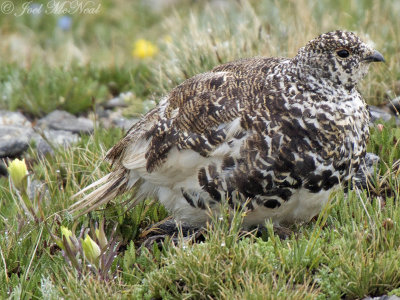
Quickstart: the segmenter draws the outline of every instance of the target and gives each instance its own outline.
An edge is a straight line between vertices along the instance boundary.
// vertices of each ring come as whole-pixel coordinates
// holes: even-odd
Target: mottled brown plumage
[[[204,225],[209,218],[208,209],[217,213],[220,201],[228,201],[232,208],[246,204],[248,212],[243,226],[262,224],[267,218],[276,223],[290,223],[308,220],[318,213],[327,200],[332,189],[353,176],[365,154],[368,135],[369,114],[365,103],[355,87],[366,73],[370,62],[384,60],[381,55],[363,42],[352,32],[336,31],[321,35],[299,50],[293,59],[259,57],[239,60],[216,67],[209,72],[194,76],[175,88],[151,111],[139,122],[133,126],[122,140],[109,151],[106,158],[113,163],[113,171],[83,191],[99,185],[97,189],[83,198],[73,208],[89,211],[131,189],[135,204],[147,197],[155,197],[179,220],[195,225]]]

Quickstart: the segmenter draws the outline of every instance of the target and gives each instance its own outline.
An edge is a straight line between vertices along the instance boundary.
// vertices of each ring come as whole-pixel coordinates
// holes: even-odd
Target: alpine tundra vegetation
[[[394,0],[372,1],[357,0],[209,1],[105,1],[93,3],[94,14],[74,13],[62,15],[46,13],[47,1],[28,2],[2,1],[0,5],[0,254],[0,298],[43,299],[357,299],[400,294],[400,132],[398,115],[400,88],[400,3]],[[173,236],[162,236],[153,229],[174,218],[203,226],[193,235],[182,231]],[[84,198],[102,184],[72,199],[77,192],[105,176],[106,197]],[[286,240],[274,232],[278,224],[289,228]],[[68,209],[82,199],[76,214],[92,211],[78,217]],[[266,228],[258,233],[250,230],[253,224]],[[372,175],[357,177],[360,171],[368,170]],[[356,174],[357,181],[347,181]],[[207,215],[208,207],[216,213]]]

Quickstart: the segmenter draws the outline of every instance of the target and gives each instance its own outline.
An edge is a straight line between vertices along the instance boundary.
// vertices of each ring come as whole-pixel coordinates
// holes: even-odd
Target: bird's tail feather
[[[68,210],[73,213],[80,212],[79,215],[85,214],[97,208],[101,205],[107,203],[118,195],[121,194],[131,187],[138,181],[139,177],[135,178],[130,178],[126,176],[125,172],[115,172],[107,174],[103,177],[82,190],[76,194],[71,197],[75,198],[83,194],[87,191],[97,186],[97,188],[72,205]]]

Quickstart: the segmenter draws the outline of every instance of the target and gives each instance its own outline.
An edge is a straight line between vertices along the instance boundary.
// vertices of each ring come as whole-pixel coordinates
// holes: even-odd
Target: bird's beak
[[[374,50],[374,52],[370,55],[363,59],[363,61],[370,62],[385,62],[384,58],[382,54],[376,50]]]

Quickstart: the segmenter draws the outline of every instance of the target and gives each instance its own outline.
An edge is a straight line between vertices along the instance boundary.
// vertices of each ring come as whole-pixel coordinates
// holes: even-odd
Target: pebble
[[[369,108],[371,115],[371,123],[373,123],[378,120],[389,121],[394,117],[394,115],[381,108],[374,106],[370,105]]]
[[[99,118],[102,125],[106,128],[116,127],[121,128],[126,131],[131,128],[131,126],[140,120],[141,119],[135,118],[127,118],[123,117],[122,110],[120,109],[116,109],[115,111],[107,110],[99,110],[98,113]]]
[[[43,130],[40,134],[36,132],[32,137],[32,138],[36,145],[36,150],[39,156],[39,157],[43,157],[49,154],[54,154],[53,147],[62,145],[66,148],[71,144],[79,141],[79,136],[69,131],[61,130],[54,130],[49,129]]]
[[[93,125],[90,120],[82,121],[85,118],[78,118],[66,112],[56,111],[52,113],[38,122],[40,127],[33,127],[32,123],[20,112],[12,112],[1,110],[0,113],[0,158],[21,156],[28,148],[31,142],[36,146],[36,150],[41,158],[49,153],[53,155],[53,146],[57,146],[62,145],[66,147],[72,143],[76,143],[79,139],[77,132],[89,132],[93,131]],[[61,123],[57,126],[57,117],[63,117]],[[70,130],[56,130],[51,128],[61,128],[65,127]],[[65,124],[69,120],[71,124]],[[38,133],[39,131],[45,138]]]
[[[119,107],[127,107],[128,105],[126,101],[123,97],[118,96],[118,97],[113,98],[106,102],[103,106],[107,109],[111,109]]]
[[[45,198],[48,199],[50,198],[50,194],[47,187],[45,183],[39,180],[34,180],[32,181],[27,181],[29,182],[27,190],[27,194],[29,199],[32,200],[36,197],[39,196],[43,199],[43,197],[47,197]]]
[[[0,158],[9,157],[15,157],[20,155],[27,150],[29,146],[30,138],[33,132],[32,128],[23,126],[13,125],[0,125]]]
[[[353,179],[357,187],[362,189],[366,189],[368,186],[367,181],[368,183],[369,178],[373,176],[378,163],[379,163],[380,159],[380,157],[373,153],[366,153],[365,157]]]
[[[391,111],[394,115],[399,116],[400,114],[400,96],[397,97],[393,99],[386,105]]]
[[[81,117],[77,117],[65,111],[56,110],[37,121],[35,127],[21,112],[13,112],[4,110],[0,110],[0,158],[12,157],[11,158],[22,156],[24,152],[28,149],[30,144],[32,144],[40,157],[54,154],[53,148],[61,145],[67,147],[71,144],[79,141],[79,135],[84,133],[89,134],[93,132],[94,128],[93,121],[87,118]],[[110,102],[108,106],[115,108],[112,110],[103,108],[99,109],[97,117],[104,127],[108,128],[113,127],[118,127],[127,130],[135,123],[140,120],[136,118],[126,118],[122,116],[123,108],[126,104],[126,98],[130,94],[124,94],[116,100]],[[6,172],[0,172],[1,177]]]
[[[86,133],[92,133],[94,129],[93,121],[87,118],[81,117],[77,117],[65,111],[55,110],[43,118],[42,118],[37,122],[37,126],[41,128],[46,128],[54,130],[61,130],[79,134]]]
[[[130,129],[135,123],[139,121],[139,119],[127,119],[123,117],[119,117],[121,118],[116,118],[112,120],[112,124],[117,127],[121,128],[126,131]]]
[[[7,166],[2,162],[0,160],[0,177],[3,176],[7,176],[8,172],[7,170]]]
[[[364,300],[400,300],[400,297],[399,297],[395,295],[390,296],[386,295],[382,295],[384,296],[372,297],[368,297],[361,299]]]
[[[2,110],[0,110],[0,126],[13,125],[23,126],[30,127],[31,123],[29,121],[22,113],[18,112],[13,112]]]

